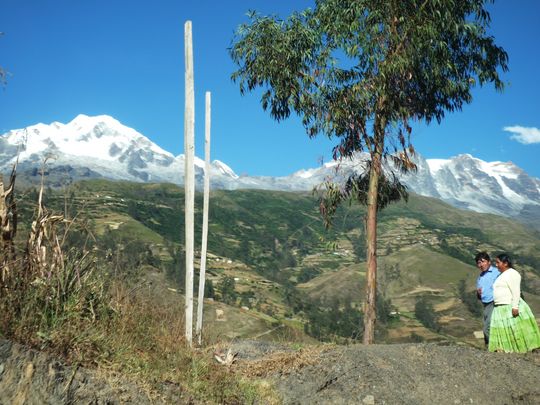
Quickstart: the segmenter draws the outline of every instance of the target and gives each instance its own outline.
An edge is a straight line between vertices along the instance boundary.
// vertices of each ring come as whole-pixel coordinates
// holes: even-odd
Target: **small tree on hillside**
[[[236,283],[234,278],[229,276],[225,276],[220,284],[221,296],[222,301],[230,305],[235,305],[236,301],[238,295],[235,289]]]
[[[433,304],[424,297],[422,297],[416,301],[415,308],[415,317],[426,327],[437,332],[439,332],[441,328],[438,322],[438,317],[433,308]]]
[[[292,14],[286,21],[250,12],[251,22],[238,27],[230,53],[238,68],[232,75],[232,79],[239,83],[241,94],[262,87],[261,106],[280,122],[294,112],[299,115],[310,138],[320,133],[340,139],[333,151],[334,159],[352,158],[357,152],[367,151],[370,157],[366,171],[347,180],[346,187],[329,186],[329,199],[322,206],[325,214],[331,214],[335,206],[347,198],[356,198],[367,205],[366,224],[367,279],[364,324],[364,343],[372,343],[374,338],[376,277],[376,235],[377,211],[387,203],[405,194],[399,183],[384,176],[382,166],[384,159],[391,159],[397,169],[405,171],[416,169],[413,162],[414,150],[410,141],[411,121],[440,122],[447,111],[460,110],[464,104],[472,101],[471,88],[477,84],[493,83],[498,91],[504,88],[497,69],[507,70],[507,55],[486,32],[491,18],[485,8],[486,0],[463,0],[457,1],[435,0],[316,0],[314,9]],[[380,202],[381,186],[390,187],[387,201]]]

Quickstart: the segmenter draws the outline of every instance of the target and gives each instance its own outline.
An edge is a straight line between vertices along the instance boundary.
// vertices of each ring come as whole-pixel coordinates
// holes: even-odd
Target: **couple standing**
[[[481,272],[477,280],[477,294],[484,307],[484,339],[489,351],[508,352],[526,352],[540,348],[540,332],[536,321],[528,305],[521,297],[521,276],[512,266],[511,259],[505,254],[498,255],[495,261],[496,268],[492,266],[490,256],[485,252],[479,252],[475,258],[476,264]]]

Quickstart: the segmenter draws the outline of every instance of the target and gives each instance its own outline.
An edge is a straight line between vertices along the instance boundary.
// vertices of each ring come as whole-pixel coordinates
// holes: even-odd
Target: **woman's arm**
[[[521,277],[519,273],[515,270],[508,274],[508,286],[511,292],[512,298],[511,305],[512,303],[512,312],[513,316],[519,316],[519,302],[521,294],[520,285],[521,281]]]

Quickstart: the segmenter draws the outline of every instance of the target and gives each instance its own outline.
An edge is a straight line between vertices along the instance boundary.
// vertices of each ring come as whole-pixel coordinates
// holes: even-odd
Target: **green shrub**
[[[306,307],[306,312],[307,322],[304,327],[304,331],[311,336],[322,341],[332,341],[338,338],[343,338],[357,340],[361,339],[363,328],[363,319],[362,312],[348,303],[342,305],[337,300],[328,305],[316,300]]]
[[[438,317],[434,310],[432,303],[428,301],[425,297],[423,297],[416,301],[415,308],[415,316],[423,325],[429,329],[439,332],[440,330],[440,326],[438,323]]]

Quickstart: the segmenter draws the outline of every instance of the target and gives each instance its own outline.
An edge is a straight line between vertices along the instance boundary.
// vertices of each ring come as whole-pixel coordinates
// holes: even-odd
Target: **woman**
[[[523,353],[540,348],[540,330],[528,304],[521,297],[521,290],[520,286],[521,276],[512,266],[510,258],[505,254],[500,254],[496,259],[495,265],[501,273],[493,285],[494,307],[491,320],[489,347],[489,351],[506,352],[518,352]]]

